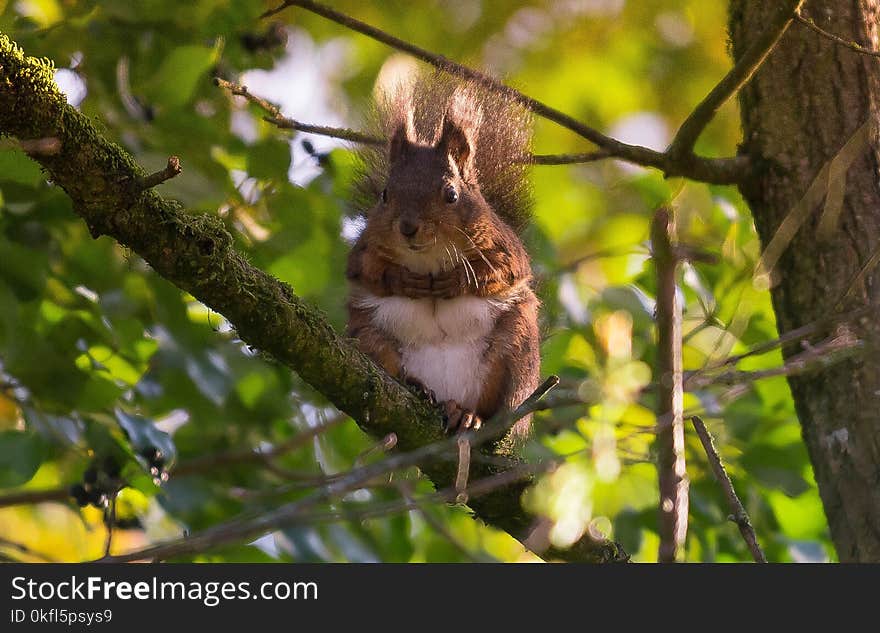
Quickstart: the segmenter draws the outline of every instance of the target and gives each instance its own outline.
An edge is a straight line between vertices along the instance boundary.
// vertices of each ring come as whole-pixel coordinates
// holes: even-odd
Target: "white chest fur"
[[[380,297],[365,295],[358,301],[363,308],[372,308],[372,318],[375,325],[398,340],[401,345],[402,363],[407,374],[419,380],[434,392],[439,401],[454,400],[463,406],[472,409],[476,408],[484,381],[486,368],[483,360],[490,335],[498,315],[508,307],[502,302],[488,298],[462,297],[448,300],[412,299],[401,297]]]

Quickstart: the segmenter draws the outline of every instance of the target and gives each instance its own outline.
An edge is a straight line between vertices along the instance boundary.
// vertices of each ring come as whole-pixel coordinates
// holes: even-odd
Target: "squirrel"
[[[376,150],[362,150],[361,195],[373,200],[363,229],[350,253],[346,269],[350,287],[347,332],[368,355],[392,376],[418,389],[442,407],[449,434],[477,428],[500,410],[514,409],[537,388],[540,364],[538,318],[539,303],[532,289],[532,272],[529,256],[519,234],[528,215],[529,193],[525,171],[530,140],[530,115],[502,97],[468,82],[444,81],[437,76],[416,80],[384,98],[378,118],[387,142]],[[514,424],[511,437],[520,439],[529,433],[531,415]]]

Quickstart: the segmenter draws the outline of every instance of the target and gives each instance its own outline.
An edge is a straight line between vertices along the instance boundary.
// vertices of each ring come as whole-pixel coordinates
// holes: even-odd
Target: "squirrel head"
[[[495,216],[481,192],[475,161],[479,113],[468,119],[450,107],[444,115],[437,134],[431,142],[423,143],[416,138],[411,118],[407,117],[400,123],[388,142],[388,177],[369,221],[382,227],[386,250],[397,260],[414,268],[431,269],[454,265],[456,254],[472,249],[472,235],[483,235]]]
[[[490,246],[503,222],[517,229],[527,217],[530,199],[523,158],[529,153],[530,119],[527,112],[472,83],[448,81],[435,75],[415,80],[384,96],[379,114],[381,127],[387,142],[384,146],[361,154],[364,161],[359,189],[361,205],[368,202],[367,225],[387,257],[415,271],[425,272],[454,267],[461,254]]]

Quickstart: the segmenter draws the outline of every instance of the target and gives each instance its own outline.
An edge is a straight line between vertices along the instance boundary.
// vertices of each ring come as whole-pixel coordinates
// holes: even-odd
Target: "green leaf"
[[[290,145],[284,139],[267,139],[256,144],[249,149],[247,155],[247,170],[249,175],[262,180],[270,179],[286,181],[291,159]]]
[[[16,149],[0,151],[0,182],[6,181],[29,185],[35,185],[45,180],[46,178],[38,164],[31,159],[21,150]]]
[[[165,58],[150,85],[148,92],[152,100],[161,105],[171,108],[181,107],[191,101],[200,81],[207,79],[207,73],[217,62],[222,47],[218,40],[218,44],[210,48],[202,46],[188,45],[177,47]]]
[[[44,252],[26,247],[0,236],[0,281],[5,281],[19,298],[26,301],[38,297],[46,284],[48,261]]]
[[[819,494],[816,489],[812,489],[795,498],[790,497],[782,492],[770,491],[767,497],[782,530],[788,537],[796,539],[809,539],[823,536],[827,530],[827,524]]]
[[[124,431],[134,451],[140,455],[147,451],[154,449],[161,451],[166,464],[170,466],[176,457],[176,448],[170,435],[158,429],[152,420],[142,416],[128,413],[117,407],[114,414],[120,426]]]
[[[0,435],[0,488],[12,487],[22,485],[31,479],[40,467],[45,454],[44,443],[38,435],[29,432],[11,431],[2,431]]]

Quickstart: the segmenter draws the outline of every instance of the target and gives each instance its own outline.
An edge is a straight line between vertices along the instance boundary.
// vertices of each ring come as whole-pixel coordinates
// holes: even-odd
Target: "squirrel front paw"
[[[462,276],[460,269],[432,274],[415,273],[402,266],[394,264],[389,264],[384,271],[382,278],[382,294],[401,296],[413,299],[433,298],[438,299],[447,299],[459,296],[463,293]]]
[[[466,285],[463,281],[461,269],[455,267],[455,269],[438,273],[431,276],[430,283],[430,296],[437,299],[449,299],[461,296],[464,292]]]
[[[401,372],[400,381],[417,394],[425,398],[431,402],[431,404],[437,404],[435,393],[419,380],[411,376],[407,376],[405,372]]]
[[[448,434],[461,433],[470,430],[476,430],[480,428],[482,424],[482,419],[473,411],[463,407],[453,400],[449,400],[443,404],[446,422],[445,429]]]

